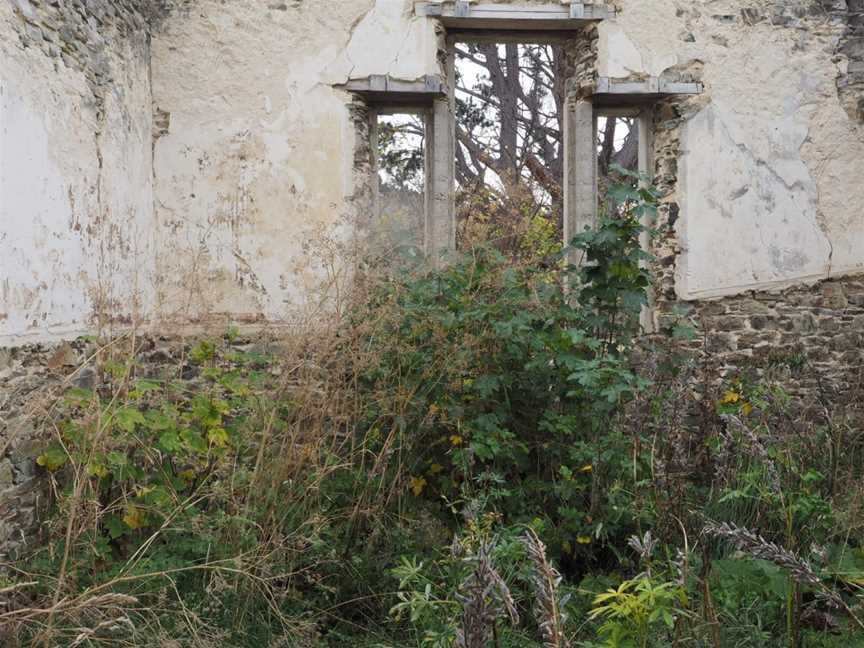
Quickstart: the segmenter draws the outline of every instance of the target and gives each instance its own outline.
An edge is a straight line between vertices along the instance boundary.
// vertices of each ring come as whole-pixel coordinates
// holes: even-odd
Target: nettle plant
[[[624,403],[647,384],[631,369],[628,361],[649,281],[639,240],[643,220],[657,210],[655,191],[626,186],[615,190],[620,209],[601,218],[598,229],[580,234],[557,261],[515,263],[489,247],[474,247],[445,269],[422,275],[396,276],[375,293],[357,317],[371,323],[366,343],[377,351],[375,362],[360,375],[362,391],[370,396],[363,427],[380,433],[367,436],[376,455],[384,445],[392,445],[400,480],[413,497],[441,503],[442,512],[457,511],[465,500],[483,498],[489,508],[503,514],[507,523],[532,523],[562,562],[598,555],[595,546],[624,540],[644,513],[630,506],[634,470],[628,440],[614,422]],[[574,248],[583,258],[583,264],[558,270]]]

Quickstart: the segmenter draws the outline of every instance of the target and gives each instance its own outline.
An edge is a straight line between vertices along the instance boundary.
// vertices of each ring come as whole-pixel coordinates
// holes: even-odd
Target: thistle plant
[[[639,556],[640,562],[646,564],[649,562],[658,543],[658,542],[652,535],[651,530],[645,532],[642,538],[634,535],[628,539],[628,546],[634,550]],[[650,566],[649,573],[650,575]]]
[[[722,414],[721,419],[738,429],[742,434],[748,449],[752,451],[763,463],[765,467],[768,484],[773,493],[781,493],[781,483],[778,470],[775,463],[771,458],[764,444],[755,431],[748,426],[737,416],[730,414]]]
[[[832,607],[843,609],[858,628],[864,631],[864,624],[836,591],[827,586],[822,579],[811,566],[809,562],[795,553],[765,539],[754,532],[731,523],[719,523],[710,521],[703,527],[703,533],[729,541],[739,550],[755,558],[768,561],[787,571],[792,579],[800,584],[815,588],[819,597]]]

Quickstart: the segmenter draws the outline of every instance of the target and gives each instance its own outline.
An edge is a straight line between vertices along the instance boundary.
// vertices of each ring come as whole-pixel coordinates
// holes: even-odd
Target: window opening
[[[373,232],[378,248],[401,260],[418,259],[423,255],[425,225],[427,206],[427,146],[426,111],[417,110],[404,112],[378,111],[375,117],[375,131],[377,154],[377,184],[375,214]]]
[[[523,246],[543,247],[543,240],[561,241],[564,201],[563,180],[564,174],[563,121],[566,75],[563,45],[554,43],[474,41],[458,39],[453,46],[455,77],[455,160],[457,247],[465,247],[481,240],[489,241],[506,253],[519,256],[527,252]]]
[[[616,184],[636,184],[635,180],[617,171],[616,166],[636,173],[645,166],[645,161],[640,159],[641,148],[639,142],[639,111],[620,110],[618,111],[601,111],[597,118],[597,193],[599,213],[610,215],[618,211],[619,207],[609,192],[610,187]]]

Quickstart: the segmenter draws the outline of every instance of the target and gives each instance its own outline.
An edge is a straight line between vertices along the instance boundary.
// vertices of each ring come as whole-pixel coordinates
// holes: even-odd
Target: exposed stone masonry
[[[697,329],[697,337],[689,346],[704,353],[729,375],[744,370],[762,371],[780,364],[791,369],[783,379],[784,388],[801,399],[811,399],[820,393],[839,408],[844,408],[864,384],[864,276],[824,281],[814,286],[797,287],[777,292],[756,292],[728,298],[693,303],[688,318]],[[661,328],[667,329],[682,317],[668,309],[660,318]]]
[[[75,370],[88,356],[89,344],[81,340],[59,345],[34,345],[0,350],[0,469],[0,562],[14,557],[16,553],[36,531],[38,507],[45,499],[46,481],[40,478],[35,460],[44,444],[37,433],[34,418],[45,414],[40,409]],[[82,387],[91,387],[95,374],[93,370],[84,368],[67,383]]]
[[[864,0],[753,0],[738,13],[722,14],[713,14],[709,16],[715,23],[740,24],[742,28],[766,22],[777,27],[825,36],[834,41],[834,62],[838,67],[837,82],[838,95],[846,111],[852,119],[864,124]],[[705,12],[694,3],[691,7],[679,9],[679,14],[686,17],[691,28],[680,37],[690,42],[694,39],[692,23]]]
[[[789,390],[806,397],[818,389],[831,388],[834,401],[842,401],[852,387],[864,381],[864,277],[827,280],[814,286],[802,286],[779,291],[754,292],[716,300],[681,303],[675,291],[675,273],[681,249],[676,227],[680,211],[678,188],[681,126],[710,100],[710,93],[697,97],[668,99],[659,103],[654,110],[654,182],[663,197],[658,210],[657,235],[652,242],[655,312],[661,332],[686,318],[700,333],[692,348],[705,352],[729,373],[748,367],[760,369],[777,362],[795,362],[809,367],[797,376],[789,376]],[[837,36],[838,92],[850,117],[864,122],[864,0],[785,0],[741,10],[740,15],[712,16],[716,20],[742,24],[742,29],[766,20],[776,27]],[[681,307],[691,310],[683,318]]]
[[[17,26],[22,47],[40,49],[45,55],[62,62],[68,68],[78,70],[84,74],[91,89],[96,106],[101,110],[105,93],[114,81],[110,55],[122,39],[137,47],[144,48],[148,47],[150,30],[184,0],[8,0],[21,20]]]
[[[839,69],[837,81],[838,93],[845,109],[851,118],[864,124],[864,0],[777,0],[766,16],[755,10],[746,10],[745,21],[751,24],[763,19],[770,20],[773,25],[804,30],[809,29],[813,20],[822,21],[828,29],[836,32],[837,42],[835,61]]]
[[[697,338],[688,346],[707,355],[728,374],[749,368],[759,371],[778,363],[800,366],[802,371],[788,375],[786,386],[790,392],[804,398],[812,397],[817,390],[829,389],[832,400],[839,405],[864,381],[864,276],[826,280],[812,286],[801,286],[775,291],[755,291],[722,299],[688,302],[679,301],[675,288],[675,271],[681,248],[675,228],[680,212],[677,193],[681,125],[708,100],[705,96],[686,99],[670,99],[659,104],[654,112],[654,181],[662,196],[655,225],[657,235],[652,242],[654,289],[654,304],[659,332],[668,332],[675,324],[687,322],[697,330]]]
[[[773,6],[769,16],[763,16],[770,20],[773,25],[802,29],[808,29],[807,19],[823,20],[829,28],[837,31],[836,61],[840,69],[837,80],[838,91],[841,101],[850,117],[864,124],[864,0],[778,0]],[[750,10],[745,17],[753,22],[763,18],[758,11]]]
[[[844,107],[849,115],[864,124],[864,0],[846,0],[847,4],[845,19],[846,28],[839,45],[838,52],[847,59],[847,70],[838,76],[838,90]]]
[[[596,24],[589,24],[579,31],[578,36],[568,41],[564,49],[567,78],[565,92],[566,96],[586,97],[592,95],[596,89],[599,34]]]

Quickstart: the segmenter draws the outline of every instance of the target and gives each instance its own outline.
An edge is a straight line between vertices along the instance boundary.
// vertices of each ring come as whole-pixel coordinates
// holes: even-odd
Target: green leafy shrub
[[[676,311],[668,342],[639,339],[639,317],[648,284],[641,223],[654,216],[657,194],[631,183],[613,191],[617,210],[563,251],[549,245],[549,222],[526,229],[544,243],[535,255],[518,242],[472,248],[443,269],[393,270],[368,263],[329,319],[298,331],[273,352],[233,333],[197,344],[156,372],[134,339],[125,350],[115,340],[98,351],[95,387],[71,390],[43,417],[51,439],[37,461],[52,482],[52,513],[44,523],[44,541],[0,586],[13,602],[0,610],[0,636],[12,646],[147,645],[340,647],[593,648],[604,646],[719,648],[726,646],[855,646],[862,636],[864,436],[852,419],[804,416],[768,372],[731,374],[679,346],[696,346],[687,309]],[[799,357],[793,362],[796,375],[815,370]]]

